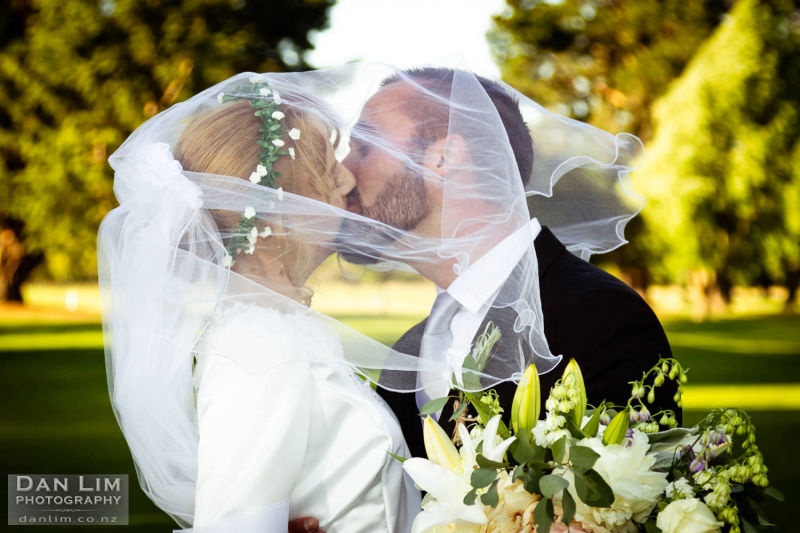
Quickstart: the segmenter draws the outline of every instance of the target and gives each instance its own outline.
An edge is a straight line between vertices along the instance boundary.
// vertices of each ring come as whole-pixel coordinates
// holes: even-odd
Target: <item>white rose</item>
[[[719,532],[723,523],[718,520],[707,506],[696,498],[676,500],[672,502],[658,514],[656,525],[664,533],[712,533]]]
[[[576,519],[582,522],[595,524],[610,529],[623,529],[630,525],[629,520],[640,523],[645,520],[656,504],[667,486],[666,473],[651,471],[656,461],[652,455],[648,455],[649,443],[646,435],[635,430],[629,445],[614,445],[604,446],[599,438],[583,439],[576,444],[588,447],[601,455],[593,467],[609,485],[616,497],[610,508],[592,508],[583,503],[574,491],[574,483],[571,483],[570,491],[576,500],[577,510]],[[564,477],[571,478],[571,473]]]

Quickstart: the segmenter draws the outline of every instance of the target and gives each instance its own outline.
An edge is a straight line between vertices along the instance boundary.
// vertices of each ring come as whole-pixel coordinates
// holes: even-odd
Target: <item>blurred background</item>
[[[648,156],[633,177],[635,187],[649,203],[627,228],[628,246],[592,260],[642,292],[662,320],[676,356],[691,370],[685,400],[685,423],[696,422],[708,408],[730,405],[750,410],[773,483],[794,503],[800,495],[794,445],[800,438],[800,318],[796,296],[800,279],[800,5],[794,0],[504,0],[269,0],[1,0],[0,5],[0,404],[0,464],[5,473],[128,473],[131,477],[131,530],[168,532],[173,524],[139,490],[129,453],[110,409],[106,385],[96,277],[95,236],[102,217],[116,205],[107,158],[134,128],[160,111],[237,72],[307,70],[363,59],[413,65],[459,53],[474,71],[501,78],[550,109],[611,131],[636,133],[645,143]],[[316,276],[321,289],[312,305],[389,344],[428,312],[434,287],[411,276],[368,273],[356,285],[331,261]],[[769,510],[780,531],[794,531],[787,511],[775,505]]]

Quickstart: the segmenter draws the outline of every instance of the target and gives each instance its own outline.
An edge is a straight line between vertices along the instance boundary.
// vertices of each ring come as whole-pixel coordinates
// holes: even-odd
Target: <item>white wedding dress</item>
[[[321,321],[308,314],[287,314],[249,304],[238,304],[218,314],[198,346],[195,376],[199,431],[198,466],[195,499],[194,532],[236,531],[287,532],[287,520],[303,516],[314,516],[329,533],[380,532],[408,532],[419,509],[420,495],[393,455],[409,456],[398,422],[381,398],[344,363],[341,344],[337,336]]]

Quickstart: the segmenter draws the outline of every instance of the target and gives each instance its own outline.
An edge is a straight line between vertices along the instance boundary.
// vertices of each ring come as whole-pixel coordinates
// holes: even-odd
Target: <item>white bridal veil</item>
[[[385,64],[362,63],[312,72],[236,75],[153,117],[135,131],[109,159],[115,173],[114,190],[120,205],[105,218],[97,238],[109,389],[115,413],[132,452],[142,487],[155,503],[182,524],[191,524],[196,471],[197,429],[192,378],[193,363],[204,331],[219,311],[239,302],[310,315],[329,324],[341,340],[345,357],[328,362],[348,366],[388,390],[417,391],[419,372],[448,386],[487,388],[518,377],[531,362],[546,373],[561,359],[550,352],[544,336],[531,217],[550,228],[571,251],[585,258],[624,244],[623,227],[642,208],[643,200],[631,191],[628,174],[641,155],[641,142],[629,134],[614,135],[549,112],[504,83],[487,81],[464,69],[403,71]],[[281,285],[304,276],[303,265],[332,252],[379,269],[425,270],[425,265],[445,264],[457,275],[514,232],[522,232],[526,245],[511,275],[489,305],[515,310],[518,351],[487,366],[467,365],[462,361],[400,353],[315,310],[300,287]],[[336,164],[352,150],[378,151],[387,168],[372,168],[377,177],[393,178],[402,189],[384,197],[385,203],[400,202],[391,220],[380,222],[355,209],[352,195],[347,204],[326,201],[325,182],[334,180]],[[218,170],[192,171],[184,145],[190,129],[195,140],[212,131],[199,157],[232,147],[257,146],[257,155],[233,159],[229,168],[243,168],[230,175]],[[509,130],[501,96],[517,102],[529,133]],[[257,118],[214,138],[215,123],[236,111]],[[249,372],[271,372],[268,346],[262,354],[251,354]],[[275,277],[240,268],[253,257]],[[381,99],[379,95],[388,87],[403,87],[403,99]],[[426,209],[441,204],[441,216]],[[397,113],[411,121],[396,122]]]

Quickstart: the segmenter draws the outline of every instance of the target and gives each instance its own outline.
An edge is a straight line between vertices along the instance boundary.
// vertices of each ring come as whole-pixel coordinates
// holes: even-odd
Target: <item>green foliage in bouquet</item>
[[[687,372],[676,359],[662,359],[638,381],[631,382],[631,396],[625,406],[604,402],[597,406],[589,406],[580,367],[571,360],[560,380],[554,385],[545,404],[546,417],[540,421],[540,386],[535,365],[526,370],[517,388],[510,413],[510,430],[502,423],[497,392],[462,393],[462,400],[469,402],[479,415],[472,419],[454,415],[460,450],[430,417],[425,419],[424,430],[427,459],[411,458],[403,466],[427,493],[413,532],[433,531],[437,526],[456,525],[457,530],[483,532],[532,530],[547,533],[560,522],[573,531],[700,531],[753,532],[771,526],[758,505],[767,497],[783,498],[778,491],[769,487],[767,469],[755,441],[754,427],[745,411],[730,408],[714,410],[694,428],[678,428],[674,412],[666,410],[651,414],[647,406],[655,401],[656,390],[670,380],[678,383],[675,401],[679,406]]]

